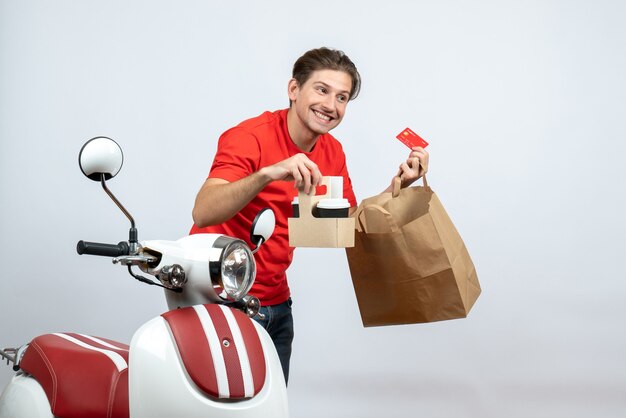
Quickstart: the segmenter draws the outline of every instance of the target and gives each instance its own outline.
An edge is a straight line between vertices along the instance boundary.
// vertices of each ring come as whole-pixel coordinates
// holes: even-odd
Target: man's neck
[[[287,128],[292,141],[299,149],[305,152],[310,152],[313,148],[319,137],[320,136],[311,132],[303,126],[300,120],[295,113],[293,107],[288,109],[287,120]]]

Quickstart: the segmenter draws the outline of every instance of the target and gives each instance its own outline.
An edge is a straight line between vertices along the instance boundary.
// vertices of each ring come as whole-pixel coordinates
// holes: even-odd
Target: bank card
[[[408,147],[412,149],[414,147],[420,147],[425,148],[430,144],[427,142],[417,134],[408,127],[395,137],[398,139]]]

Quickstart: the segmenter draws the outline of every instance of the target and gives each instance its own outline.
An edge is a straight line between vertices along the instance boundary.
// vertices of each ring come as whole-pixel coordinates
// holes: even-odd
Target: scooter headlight
[[[243,298],[249,291],[254,281],[256,274],[256,265],[251,251],[245,242],[241,240],[225,236],[221,236],[213,243],[213,248],[221,250],[213,252],[216,256],[209,260],[209,269],[213,287],[220,298],[226,301],[237,301]]]

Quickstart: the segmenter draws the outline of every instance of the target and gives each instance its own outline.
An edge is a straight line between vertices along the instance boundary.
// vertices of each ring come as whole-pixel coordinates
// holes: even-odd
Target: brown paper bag
[[[395,181],[392,193],[385,193],[363,200],[356,212],[356,224],[355,247],[346,249],[355,292],[364,326],[374,326],[431,322],[466,317],[481,291],[476,272],[467,250],[460,236],[436,195],[423,177],[424,186],[400,189],[400,178]]]

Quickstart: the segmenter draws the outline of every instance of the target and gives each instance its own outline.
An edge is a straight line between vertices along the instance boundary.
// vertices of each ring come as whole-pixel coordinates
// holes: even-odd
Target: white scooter
[[[169,311],[147,322],[136,331],[129,346],[115,341],[75,333],[56,333],[40,335],[21,348],[0,350],[0,354],[17,372],[0,397],[0,418],[17,417],[37,418],[70,417],[126,417],[137,418],[170,417],[279,418],[288,416],[286,387],[278,356],[268,333],[251,318],[259,314],[259,300],[247,294],[255,278],[256,268],[253,254],[273,232],[275,222],[274,213],[268,210],[260,212],[252,226],[251,241],[256,247],[254,252],[241,240],[217,234],[200,234],[185,237],[176,241],[138,241],[134,220],[108,189],[105,182],[117,174],[122,167],[123,155],[118,144],[109,138],[98,137],[90,140],[81,149],[79,161],[82,172],[92,180],[98,181],[131,222],[129,240],[115,245],[80,241],[77,246],[78,253],[112,257],[115,264],[126,266],[131,276],[143,282],[164,287]],[[155,277],[152,281],[135,273],[133,267]]]

